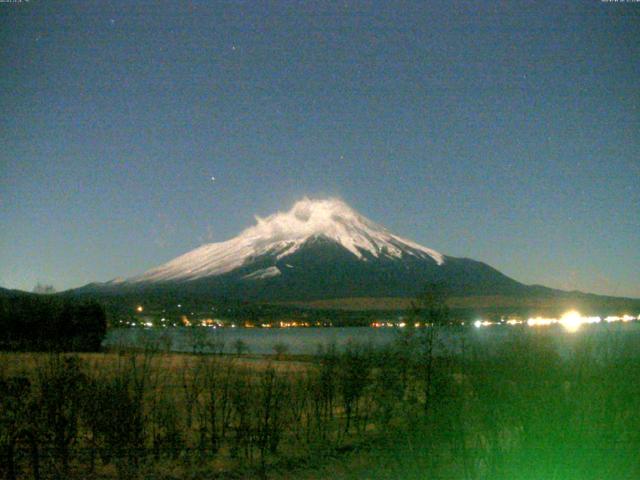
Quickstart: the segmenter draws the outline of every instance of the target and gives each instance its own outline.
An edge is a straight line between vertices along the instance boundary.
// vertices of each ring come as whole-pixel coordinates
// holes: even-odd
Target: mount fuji
[[[484,263],[469,259],[451,257],[396,235],[361,215],[341,200],[332,198],[317,200],[305,198],[296,203],[289,211],[276,213],[265,218],[256,217],[256,224],[233,238],[224,242],[207,244],[137,276],[81,287],[81,292],[96,291],[104,293],[168,293],[202,297],[224,297],[244,300],[301,301],[357,297],[413,297],[428,283],[444,284],[454,295],[495,295],[523,293],[531,288],[510,278]]]

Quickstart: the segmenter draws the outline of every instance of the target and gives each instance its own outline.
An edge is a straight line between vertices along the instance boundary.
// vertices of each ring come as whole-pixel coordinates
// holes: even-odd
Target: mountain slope
[[[440,266],[445,258],[439,253],[392,234],[383,227],[374,223],[357,213],[342,201],[334,199],[314,201],[305,198],[295,204],[289,212],[275,214],[263,219],[256,216],[257,224],[243,231],[239,236],[224,242],[204,245],[167,263],[129,280],[130,283],[169,281],[187,281],[224,274],[249,263],[255,258],[271,256],[279,260],[294,254],[311,239],[322,237],[338,244],[356,258],[365,261],[369,258],[401,258],[406,255],[424,259],[430,258]]]
[[[97,292],[109,294],[149,292],[179,294],[201,297],[222,297],[253,300],[309,300],[356,297],[413,297],[428,283],[447,284],[452,294],[465,295],[521,294],[529,288],[481,262],[447,256],[396,235],[361,215],[338,199],[312,200],[306,198],[296,203],[289,212],[280,212],[265,218],[257,218],[256,224],[228,241],[204,245],[169,262],[132,278],[85,286],[78,292]]]

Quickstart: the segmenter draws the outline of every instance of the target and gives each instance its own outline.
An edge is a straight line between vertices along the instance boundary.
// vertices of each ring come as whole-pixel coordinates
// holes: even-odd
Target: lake
[[[397,328],[342,327],[320,328],[230,328],[178,327],[174,328],[122,328],[110,330],[102,344],[106,347],[126,347],[140,348],[149,344],[162,344],[176,352],[194,352],[194,344],[198,350],[207,353],[222,352],[235,353],[235,343],[241,339],[250,354],[273,354],[275,345],[284,345],[288,354],[315,354],[320,346],[334,344],[341,349],[350,342],[375,346],[384,346],[396,340],[404,330]],[[584,325],[577,331],[569,332],[558,325],[538,327],[500,325],[478,328],[472,326],[460,327],[442,327],[440,335],[440,349],[444,345],[450,351],[461,352],[462,348],[478,346],[493,349],[510,338],[520,335],[541,335],[553,344],[562,355],[569,355],[578,343],[589,342],[604,355],[615,353],[640,354],[640,350],[631,350],[627,347],[633,343],[640,344],[640,322],[629,323]]]

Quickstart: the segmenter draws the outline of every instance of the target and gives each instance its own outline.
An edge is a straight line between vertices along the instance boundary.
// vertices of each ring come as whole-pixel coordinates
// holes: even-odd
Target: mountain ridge
[[[220,296],[250,300],[312,300],[359,296],[415,296],[425,283],[445,283],[452,292],[465,294],[522,293],[527,287],[484,263],[473,260],[451,257],[392,233],[384,227],[361,215],[341,200],[333,198],[314,200],[305,197],[287,211],[279,212],[264,218],[256,217],[256,224],[244,230],[237,236],[226,241],[203,245],[139,275],[126,279],[118,278],[102,284],[90,284],[77,291],[100,291],[104,293],[161,291],[186,293],[203,296]]]
[[[105,296],[129,295],[138,298],[149,296],[160,298],[234,299],[241,301],[274,302],[320,302],[338,299],[363,298],[414,298],[428,284],[442,284],[452,297],[494,298],[498,296],[512,298],[561,298],[591,296],[605,301],[608,297],[578,292],[572,293],[537,285],[526,285],[477,260],[449,256],[393,234],[384,227],[366,218],[338,199],[311,200],[305,197],[286,212],[278,212],[264,218],[256,217],[256,224],[244,230],[237,236],[227,241],[203,245],[172,260],[128,279],[117,278],[105,283],[95,283],[76,289],[72,293]],[[522,301],[501,301],[504,305]]]
[[[342,201],[334,198],[313,201],[306,197],[299,201],[287,212],[278,212],[265,218],[256,217],[256,225],[246,229],[237,236],[226,241],[203,245],[166,263],[125,281],[131,283],[191,280],[227,273],[245,264],[248,259],[273,254],[279,259],[293,254],[311,239],[323,236],[337,243],[359,259],[366,259],[367,253],[376,258],[380,256],[401,257],[404,253],[421,257],[430,257],[438,264],[444,263],[444,256],[438,252],[393,234],[383,227],[362,216]]]

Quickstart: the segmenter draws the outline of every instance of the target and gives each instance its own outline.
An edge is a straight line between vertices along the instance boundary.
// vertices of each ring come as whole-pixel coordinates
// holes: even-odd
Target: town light
[[[567,312],[561,317],[560,322],[563,327],[570,333],[576,332],[580,327],[583,322],[581,315],[577,311],[573,310]]]

